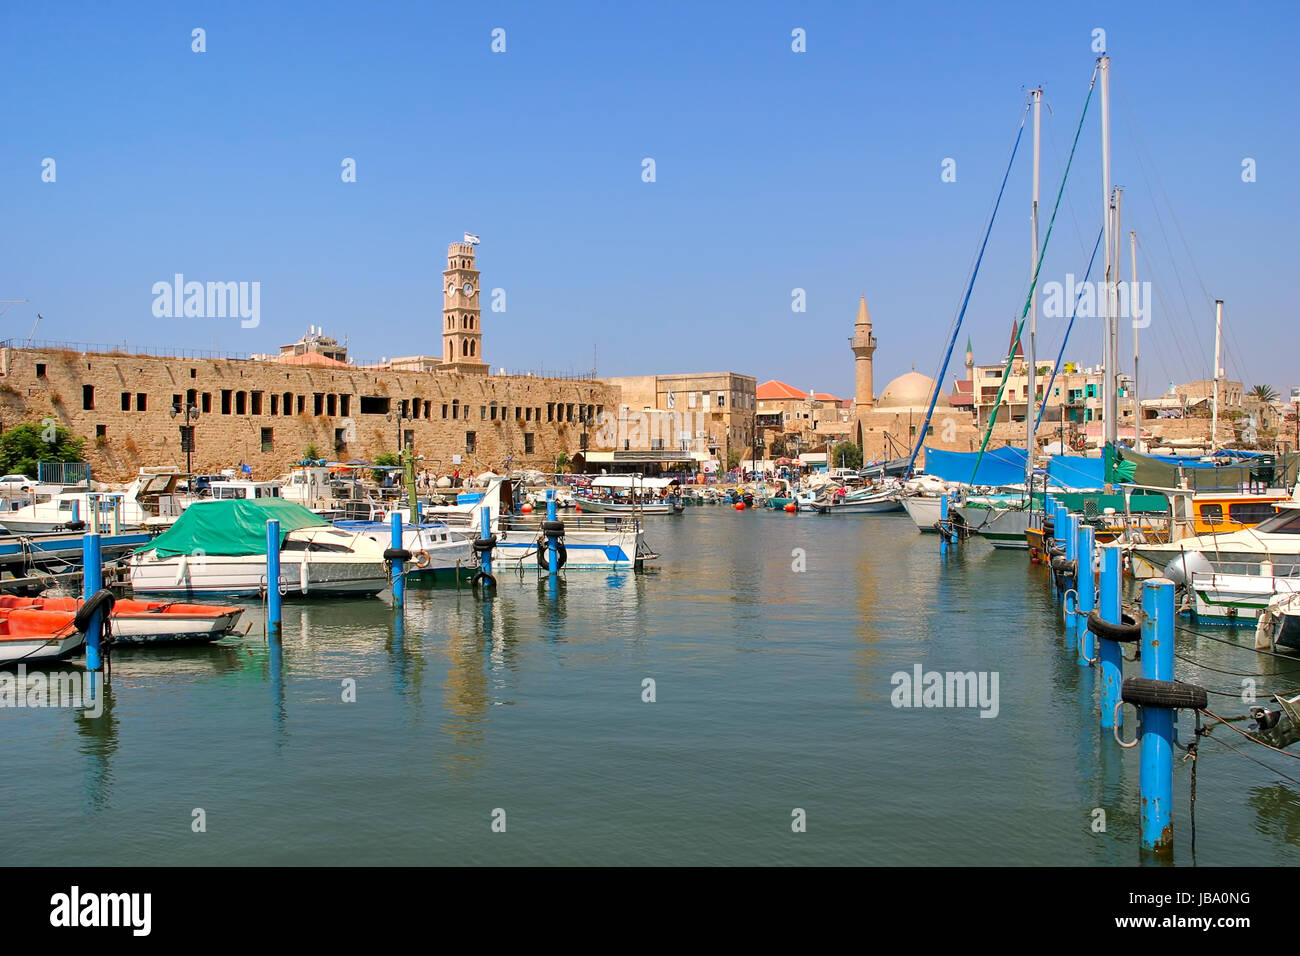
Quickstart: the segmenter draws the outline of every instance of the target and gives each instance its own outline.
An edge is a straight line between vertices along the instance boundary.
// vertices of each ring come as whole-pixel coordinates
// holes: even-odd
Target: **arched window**
[[[462,341],[462,356],[468,356],[468,341]]]
[[[476,352],[476,348],[475,344],[472,340],[470,343],[470,355],[475,357]]]

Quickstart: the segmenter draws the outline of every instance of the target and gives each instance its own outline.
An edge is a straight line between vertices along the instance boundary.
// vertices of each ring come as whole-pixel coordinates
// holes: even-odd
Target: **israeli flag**
[[[667,408],[670,410],[674,409],[675,405],[675,398],[674,393],[670,390],[667,394]]]
[[[481,239],[476,235],[466,232],[464,235],[464,242],[475,245],[479,244]]]

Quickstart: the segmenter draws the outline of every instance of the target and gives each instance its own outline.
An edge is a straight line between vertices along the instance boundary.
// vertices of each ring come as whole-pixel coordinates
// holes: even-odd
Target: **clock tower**
[[[480,275],[475,266],[475,245],[465,242],[454,242],[449,245],[447,269],[443,273],[443,298],[442,361],[438,369],[475,374],[486,374],[488,370],[482,356],[481,303]]]

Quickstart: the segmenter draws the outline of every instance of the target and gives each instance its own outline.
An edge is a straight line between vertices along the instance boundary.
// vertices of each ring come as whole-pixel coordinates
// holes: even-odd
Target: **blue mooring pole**
[[[491,518],[488,508],[481,509],[481,524],[480,537],[485,540],[491,536]],[[481,571],[488,575],[492,575],[492,566],[491,551],[487,550],[480,553]]]
[[[405,561],[395,558],[392,562],[392,583],[393,603],[394,609],[402,609],[404,605],[404,591],[405,587],[404,570]],[[391,549],[401,549],[403,545],[402,518],[400,512],[395,510],[390,516],[391,534]]]
[[[1093,570],[1094,542],[1095,531],[1091,526],[1081,525],[1078,529],[1076,552],[1077,557],[1076,590],[1078,596],[1074,628],[1077,637],[1078,655],[1078,663],[1082,666],[1090,666],[1090,660],[1095,657],[1093,637],[1087,626],[1086,617],[1096,606],[1096,581]]]
[[[1174,709],[1166,707],[1142,707],[1140,724],[1141,753],[1140,774],[1140,824],[1142,849],[1157,853],[1171,853],[1173,847],[1172,794]],[[1144,582],[1142,594],[1142,677],[1169,682],[1174,679],[1174,582],[1164,578],[1156,578]]]
[[[946,557],[949,549],[948,545],[949,511],[950,504],[948,494],[944,493],[941,497],[939,526],[940,534],[940,552],[941,556]]]
[[[83,536],[83,600],[88,600],[103,587],[101,539],[99,533],[89,533]],[[85,639],[86,670],[94,672],[101,670],[103,665],[101,653],[101,644],[103,628],[103,610],[92,615]]]
[[[79,499],[73,498],[71,505],[71,521],[75,522],[80,520]]]
[[[268,519],[266,531],[267,551],[267,627],[269,636],[280,636],[282,628],[282,597],[280,591],[280,522],[275,519]]]
[[[558,574],[558,560],[557,537],[548,534],[547,538],[548,558],[548,574],[553,575]],[[554,489],[549,489],[546,494],[547,506],[547,520],[553,522],[557,520],[557,508]]]
[[[1116,724],[1116,705],[1119,701],[1122,678],[1122,653],[1120,644],[1111,640],[1098,638],[1097,643],[1101,672],[1100,715],[1100,726],[1104,729],[1112,729]],[[1121,545],[1106,545],[1101,548],[1101,562],[1100,599],[1097,609],[1102,620],[1117,625],[1121,623],[1121,592],[1122,584],[1121,561]],[[1118,721],[1122,727],[1122,715]]]
[[[1076,570],[1070,587],[1063,591],[1063,612],[1066,625],[1066,642],[1072,649],[1075,645],[1078,631],[1075,599],[1071,598],[1070,591],[1074,590],[1077,595],[1078,572],[1078,554],[1077,543],[1080,518],[1076,515],[1068,515],[1064,531],[1065,560],[1076,562]]]

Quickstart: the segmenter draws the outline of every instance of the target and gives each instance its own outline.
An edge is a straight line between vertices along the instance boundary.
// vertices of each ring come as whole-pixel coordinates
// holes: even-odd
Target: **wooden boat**
[[[116,646],[139,646],[163,643],[202,643],[214,641],[232,632],[243,612],[243,608],[232,606],[189,604],[174,602],[151,602],[127,599],[120,599],[115,602],[110,620],[113,642]],[[23,609],[74,614],[84,602],[72,597],[26,598],[6,595],[0,597],[0,609]]]
[[[74,624],[75,612],[32,609],[28,608],[0,608],[0,666],[13,664],[58,660],[74,653],[84,644],[84,635],[77,631]]]

